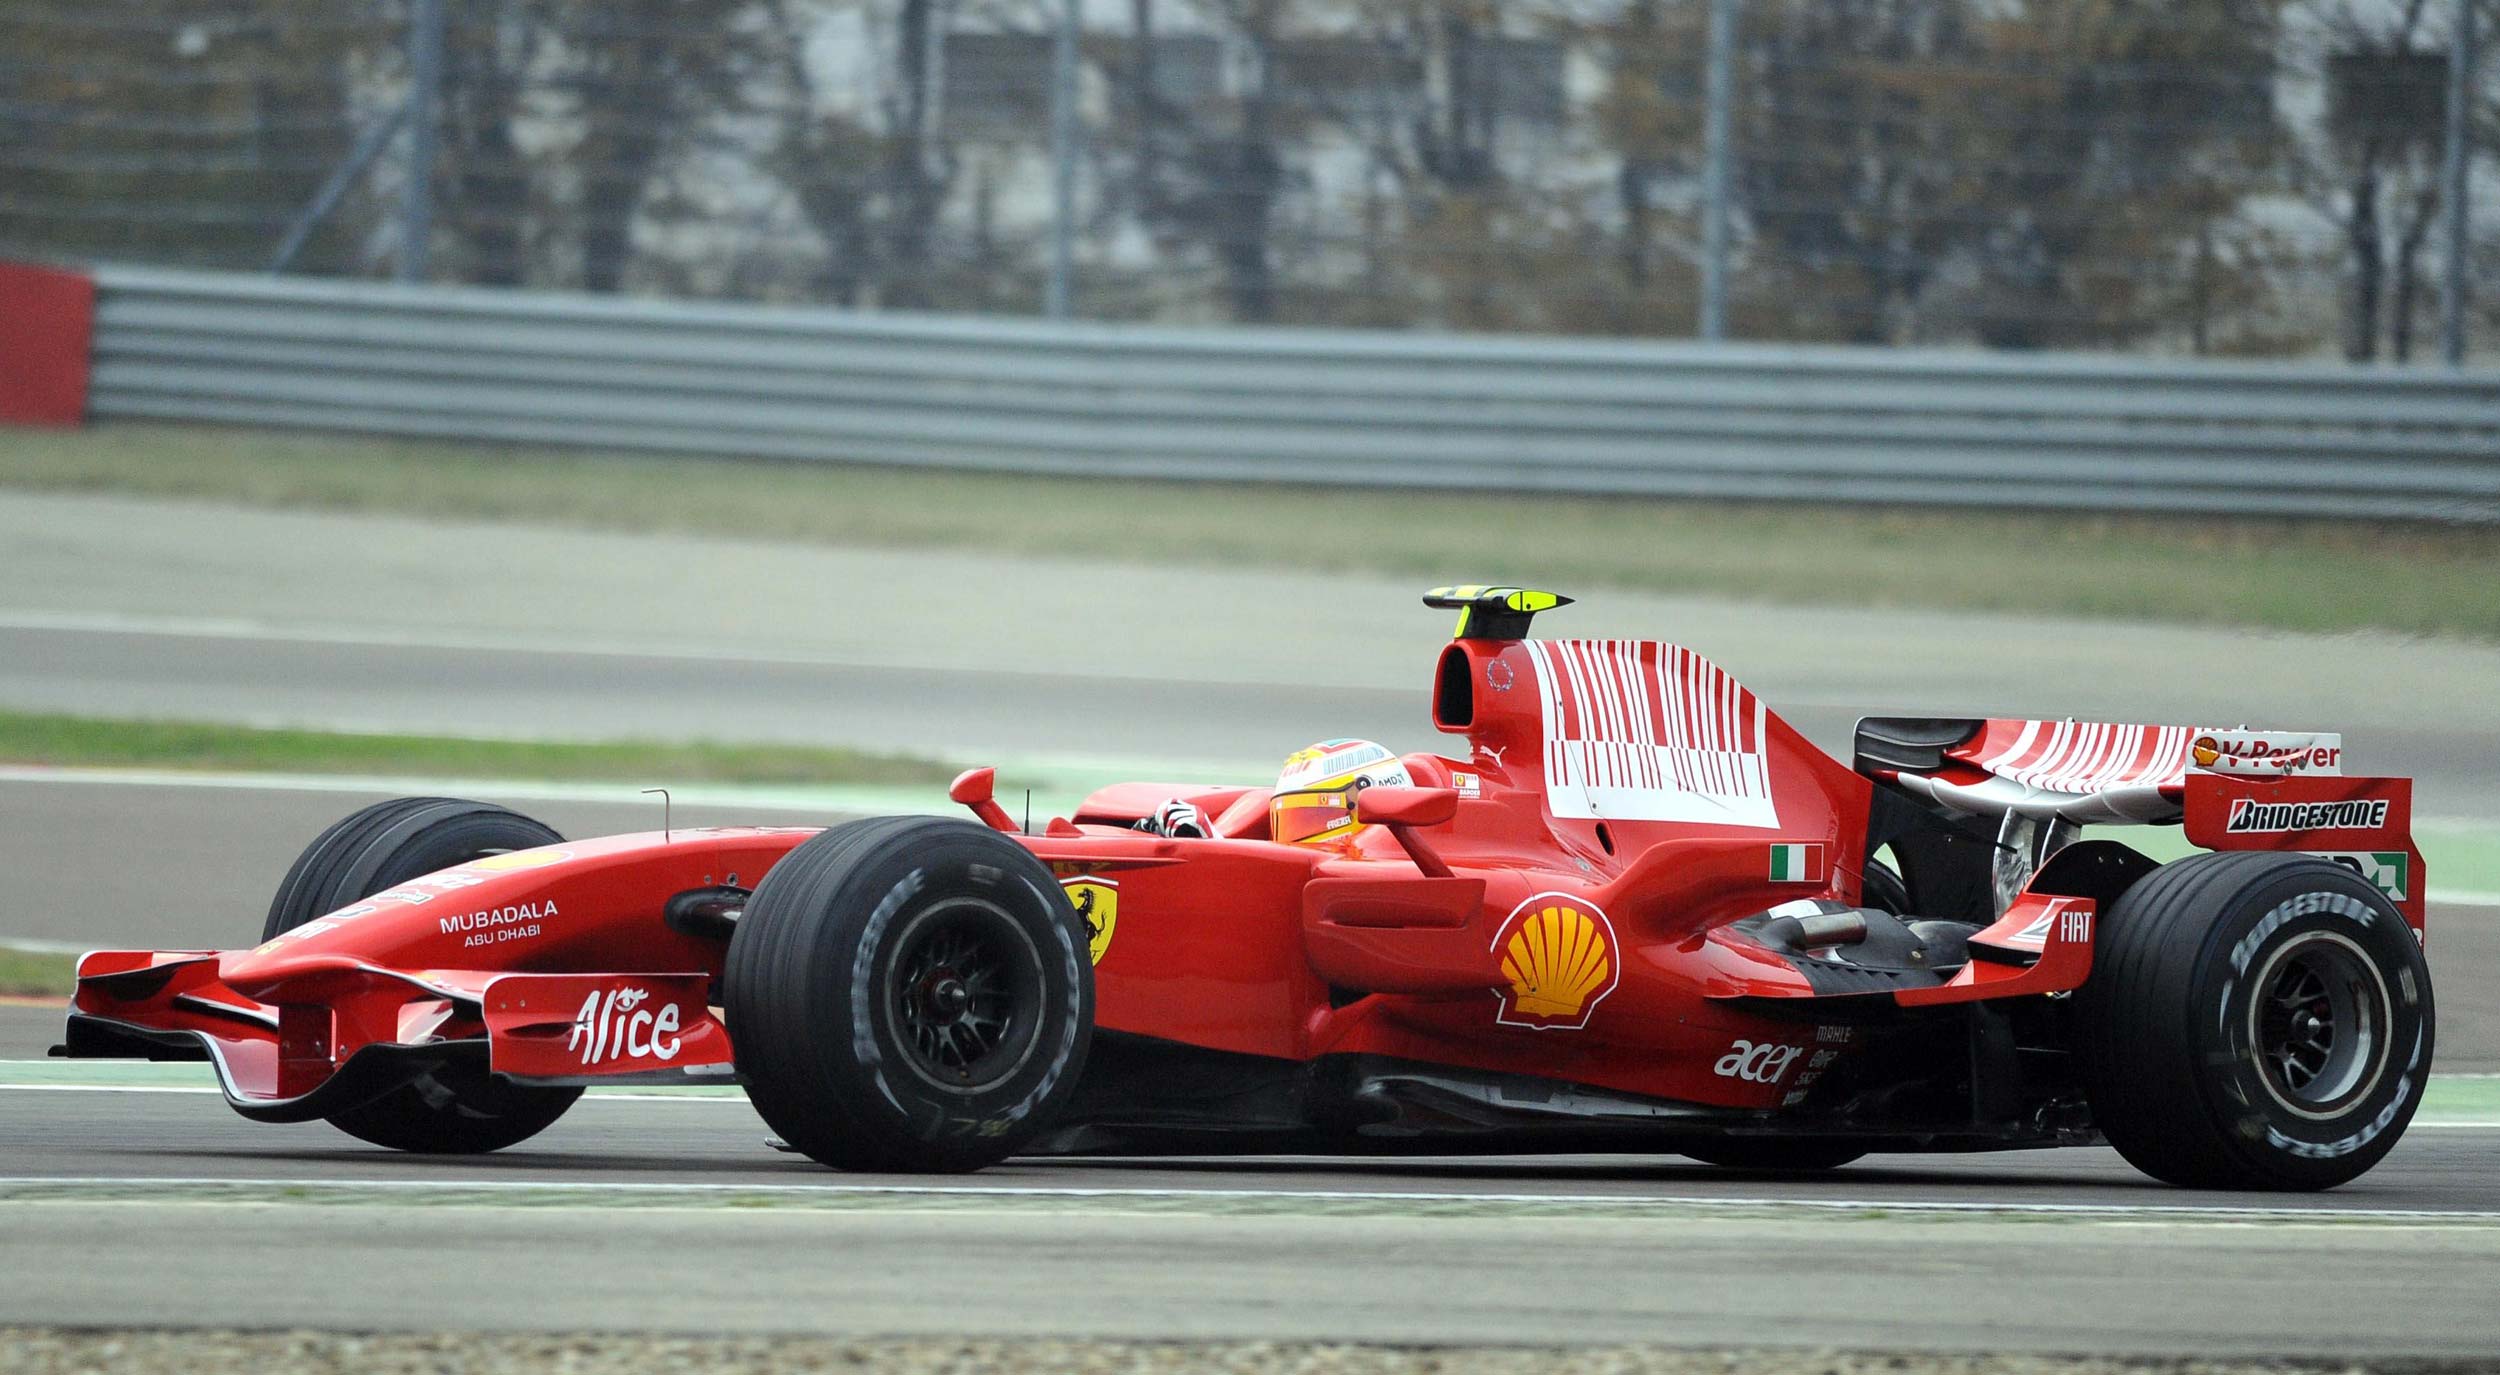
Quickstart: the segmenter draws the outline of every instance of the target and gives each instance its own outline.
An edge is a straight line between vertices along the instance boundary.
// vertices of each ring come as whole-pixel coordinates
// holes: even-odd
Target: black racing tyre
[[[1881,861],[1870,858],[1863,867],[1861,905],[1899,916],[1908,916],[1910,912],[1910,898],[1906,883],[1898,871]]]
[[[1851,1163],[1868,1153],[1867,1148],[1845,1140],[1777,1137],[1735,1138],[1682,1148],[1681,1154],[1700,1162],[1725,1168],[1766,1171],[1799,1172],[1828,1170]]]
[[[490,804],[439,798],[405,798],[373,804],[330,826],[299,856],[281,884],[264,922],[264,942],[331,911],[428,873],[479,858],[561,842],[562,836],[535,820]],[[497,1150],[532,1137],[563,1116],[583,1090],[515,1085],[495,1080],[483,1066],[439,1069],[370,1102],[328,1118],[339,1130],[378,1146],[423,1154],[475,1154]]]
[[[2271,851],[2197,855],[2161,867],[2123,894],[2100,918],[2091,974],[2074,998],[2076,1061],[2096,1123],[2111,1145],[2146,1174],[2185,1187],[2256,1190],[2317,1190],[2343,1184],[2371,1168],[2397,1141],[2421,1101],[2434,1051],[2435,1014],[2427,969],[2416,936],[2384,896],[2350,870],[2320,859]]]
[[[723,1009],[742,1078],[756,1109],[778,1136],[821,1164],[852,1170],[961,1173],[1004,1160],[1046,1127],[1074,1090],[1090,1041],[1095,996],[1087,931],[1049,871],[1020,844],[986,827],[948,818],[898,817],[855,822],[825,832],[794,849],[766,873],[745,906],[726,956]]]

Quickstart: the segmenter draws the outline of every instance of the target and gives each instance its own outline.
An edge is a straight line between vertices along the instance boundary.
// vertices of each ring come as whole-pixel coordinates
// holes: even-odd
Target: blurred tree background
[[[0,252],[259,269],[360,143],[376,149],[285,269],[362,276],[398,272],[408,140],[388,124],[410,95],[409,31],[430,3],[444,14],[426,271],[439,281],[918,310],[1032,312],[1042,303],[1052,234],[1056,0],[10,0],[0,7]],[[2453,0],[1742,0],[1732,72],[1730,334],[1741,339],[2418,360],[2432,350],[2443,249],[2441,158]],[[1707,0],[1083,0],[1075,76],[1074,312],[1090,318],[1689,336],[1698,304]],[[2479,0],[2486,35],[2474,103],[2477,282],[2500,256],[2500,0]],[[2499,288],[2476,299],[2481,339],[2500,337]]]

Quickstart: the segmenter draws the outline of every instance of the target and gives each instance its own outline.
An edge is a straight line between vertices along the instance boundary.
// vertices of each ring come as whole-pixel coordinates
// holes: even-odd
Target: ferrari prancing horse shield
[[[1088,930],[1091,962],[1098,965],[1106,954],[1113,937],[1117,914],[1118,894],[1116,881],[1094,877],[1062,880],[1067,896]]]

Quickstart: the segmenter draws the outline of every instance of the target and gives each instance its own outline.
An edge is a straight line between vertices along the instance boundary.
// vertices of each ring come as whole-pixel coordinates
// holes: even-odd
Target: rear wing
[[[1956,813],[2085,825],[2181,825],[2189,843],[2210,850],[2272,850],[2316,854],[2352,869],[2388,897],[2418,933],[2424,923],[2424,865],[2411,836],[2411,780],[2344,776],[2341,735],[2018,719],[1867,718],[1858,724],[1854,764],[1860,773]]]
[[[1869,777],[1890,783],[1956,811],[1993,817],[2009,814],[2083,824],[2177,824],[2183,819],[2188,780],[2194,774],[2275,780],[2341,775],[2342,745],[2340,735],[2040,720],[1865,718],[1857,728],[1855,767]]]

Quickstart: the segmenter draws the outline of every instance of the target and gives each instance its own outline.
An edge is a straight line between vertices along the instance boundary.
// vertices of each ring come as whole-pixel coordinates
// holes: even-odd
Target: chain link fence
[[[1040,313],[1062,300],[1075,317],[1684,337],[1697,329],[1709,244],[1723,242],[1725,334],[1740,339],[2426,361],[2439,356],[2445,295],[2467,346],[2500,351],[2500,252],[2500,62],[2474,62],[2465,16],[2500,25],[2500,0],[1730,0],[1725,43],[1713,50],[1710,0],[240,0],[21,0],[0,10],[0,251],[17,255],[927,311]]]

